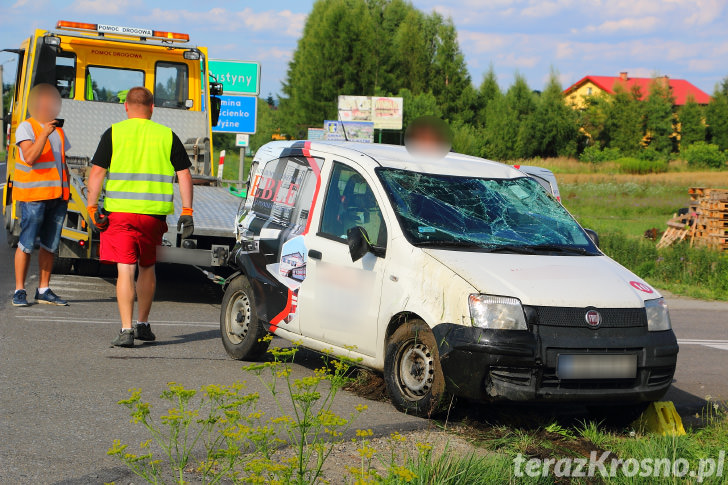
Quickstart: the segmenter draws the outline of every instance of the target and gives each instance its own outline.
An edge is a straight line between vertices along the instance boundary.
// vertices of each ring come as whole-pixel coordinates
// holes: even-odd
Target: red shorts
[[[100,234],[100,260],[106,262],[128,264],[138,264],[143,267],[155,264],[156,260],[156,247],[161,245],[163,236],[168,230],[167,223],[151,215],[115,212],[109,215],[109,227]]]

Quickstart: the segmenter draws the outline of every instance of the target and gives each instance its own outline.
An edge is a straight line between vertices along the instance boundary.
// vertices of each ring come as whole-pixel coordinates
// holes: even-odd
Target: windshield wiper
[[[500,252],[507,253],[530,254],[535,254],[536,250],[535,252],[530,246],[514,245],[500,245],[496,246],[492,246],[484,248],[485,252],[497,253]]]
[[[450,241],[435,240],[431,241],[422,241],[412,244],[417,247],[426,247],[433,246],[450,247],[473,248],[482,248],[482,246],[474,242],[466,241]]]
[[[539,245],[530,245],[526,247],[535,251],[556,252],[568,253],[575,254],[591,256],[598,254],[584,248],[572,246],[565,245],[551,244],[541,244]]]

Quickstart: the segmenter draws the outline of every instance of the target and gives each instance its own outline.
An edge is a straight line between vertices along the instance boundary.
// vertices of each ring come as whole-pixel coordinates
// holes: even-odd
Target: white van
[[[251,171],[248,195],[237,218],[237,244],[228,261],[238,272],[229,279],[221,310],[221,338],[228,353],[236,359],[253,360],[264,354],[268,343],[259,339],[269,332],[314,350],[360,359],[361,365],[382,372],[393,404],[402,411],[428,417],[442,408],[452,394],[475,400],[576,401],[624,413],[661,398],[672,382],[678,350],[666,304],[658,291],[599,251],[596,245],[560,203],[535,180],[507,165],[453,153],[439,160],[413,157],[404,147],[374,144],[290,141],[268,143],[257,152]]]

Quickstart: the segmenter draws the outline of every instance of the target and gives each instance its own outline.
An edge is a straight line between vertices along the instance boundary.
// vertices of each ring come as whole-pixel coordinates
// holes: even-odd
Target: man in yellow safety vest
[[[153,110],[153,94],[145,87],[134,87],[128,91],[124,105],[128,116],[127,120],[115,124],[103,134],[93,159],[88,181],[88,212],[96,228],[101,231],[100,259],[104,262],[117,264],[118,274],[116,290],[122,328],[111,344],[122,347],[132,347],[135,338],[145,341],[156,340],[148,322],[156,285],[155,267],[156,259],[156,247],[162,243],[162,237],[167,232],[166,215],[174,213],[173,194],[173,182],[176,174],[178,180],[183,209],[177,225],[183,239],[191,236],[194,230],[192,214],[193,185],[189,169],[191,162],[181,141],[169,128],[151,121]],[[108,216],[99,212],[97,204],[105,176],[107,177],[104,210],[110,212]],[[135,293],[138,301],[138,321],[132,327]],[[136,286],[134,279],[137,266],[139,270]]]

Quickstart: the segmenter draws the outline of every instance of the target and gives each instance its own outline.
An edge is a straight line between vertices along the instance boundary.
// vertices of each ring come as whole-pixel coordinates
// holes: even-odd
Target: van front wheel
[[[406,413],[428,418],[435,416],[444,410],[447,399],[444,378],[439,359],[439,354],[434,336],[426,323],[417,318],[406,322],[399,327],[388,340],[385,355],[384,376],[388,393],[395,407]]]
[[[269,344],[269,340],[263,340],[266,332],[258,320],[253,290],[247,278],[243,276],[238,276],[232,280],[226,288],[221,307],[220,326],[222,341],[226,351],[233,359],[253,361],[260,359],[266,351]]]

